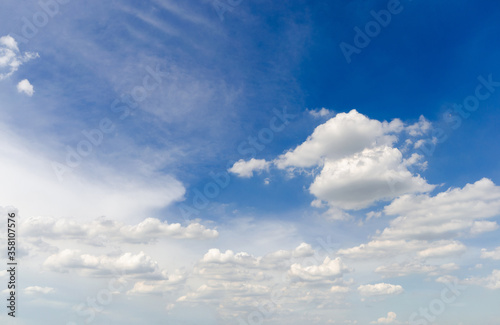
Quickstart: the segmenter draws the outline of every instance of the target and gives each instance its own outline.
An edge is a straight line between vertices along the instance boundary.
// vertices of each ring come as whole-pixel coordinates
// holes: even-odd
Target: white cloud
[[[396,141],[396,137],[386,133],[402,131],[403,126],[401,120],[395,120],[390,123],[372,120],[352,109],[349,113],[340,113],[315,129],[312,135],[308,137],[306,141],[292,150],[280,156],[275,162],[279,168],[296,167],[311,167],[322,164],[325,159],[340,159],[352,155],[365,149],[383,145],[391,145]]]
[[[234,314],[249,313],[254,310],[256,301],[264,303],[268,302],[273,292],[280,291],[279,305],[282,310],[291,310],[306,305],[316,309],[328,310],[333,306],[342,304],[352,282],[343,280],[343,274],[349,271],[339,258],[333,259],[322,257],[308,243],[302,243],[295,248],[288,250],[278,250],[262,256],[255,256],[244,252],[236,253],[231,250],[221,251],[217,249],[211,249],[198,263],[191,274],[187,276],[185,290],[176,301],[175,305],[199,303],[216,306],[225,306],[221,310],[224,316],[234,319]],[[145,286],[141,285],[138,290],[147,291],[159,291],[153,286]]]
[[[245,265],[247,266],[258,265],[259,261],[258,259],[245,252],[235,253],[231,250],[227,250],[223,253],[218,249],[214,248],[209,250],[202,259],[202,263],[215,263],[224,264],[228,263],[233,264]]]
[[[377,283],[379,284],[367,285],[362,285],[358,287],[358,289],[359,293],[363,296],[373,296],[392,295],[396,295],[400,294],[404,292],[403,288],[399,285],[394,285],[386,283]]]
[[[49,239],[78,239],[91,242],[99,238],[106,238],[131,243],[147,243],[165,237],[169,237],[183,239],[207,239],[214,238],[218,236],[217,230],[209,229],[198,223],[191,223],[185,228],[178,223],[170,224],[165,221],[163,222],[155,218],[148,218],[135,225],[127,225],[123,223],[102,218],[91,222],[85,223],[78,222],[72,219],[44,217],[29,217],[22,224],[24,236],[41,237]]]
[[[14,38],[9,35],[0,37],[0,80],[10,77],[13,73],[17,71],[20,66],[24,63],[34,58],[39,57],[37,53],[24,52],[26,53],[22,54],[19,50],[17,43]]]
[[[74,170],[73,174],[66,177],[63,182],[59,181],[51,165],[51,149],[40,144],[34,145],[34,141],[21,139],[6,126],[0,123],[0,179],[5,183],[10,183],[9,187],[0,187],[0,197],[8,204],[16,207],[24,217],[35,216],[76,218],[80,220],[92,220],[103,215],[121,220],[127,220],[136,222],[143,219],[143,214],[151,214],[165,207],[174,202],[182,199],[185,193],[185,188],[180,182],[170,175],[160,175],[154,172],[140,172],[136,170],[123,170],[109,169],[102,165],[89,160],[92,170]]]
[[[159,273],[158,264],[151,257],[146,255],[142,252],[135,254],[128,252],[118,256],[105,256],[107,255],[96,256],[88,254],[82,254],[77,250],[66,249],[58,253],[48,257],[43,264],[43,266],[55,272],[64,272],[62,273],[77,271],[83,274],[96,276],[112,274],[117,272],[121,272],[127,274],[146,274]]]
[[[377,320],[378,321],[372,321],[371,324],[393,324],[397,323],[397,317],[396,313],[392,312],[388,312],[387,317],[382,317]]]
[[[393,198],[406,193],[425,192],[432,190],[435,186],[429,185],[422,177],[412,175],[404,164],[401,152],[397,149],[385,146],[371,149],[365,149],[361,152],[348,157],[337,160],[327,160],[320,174],[315,179],[310,188],[310,192],[318,198],[342,209],[359,209],[367,207],[377,201]]]
[[[339,249],[338,254],[351,258],[362,259],[386,257],[387,256],[393,256],[397,254],[405,254],[419,250],[426,247],[427,243],[423,241],[419,241],[413,240],[414,241],[396,240],[379,240],[375,239],[365,244],[350,248],[343,249]]]
[[[489,276],[483,277],[474,277],[468,278],[463,281],[465,284],[469,284],[476,285],[484,287],[488,289],[495,290],[500,289],[500,270],[496,269],[492,271],[492,272]]]
[[[431,129],[432,125],[424,116],[420,116],[419,121],[412,125],[410,125],[406,127],[406,131],[412,136],[420,136],[425,134]]]
[[[457,265],[453,263],[449,263],[440,265],[434,265],[424,264],[417,261],[413,261],[408,263],[395,263],[390,265],[386,265],[380,266],[375,269],[375,272],[383,275],[384,278],[396,277],[400,277],[409,275],[414,274],[426,274],[431,276],[435,276],[459,269]]]
[[[341,276],[345,273],[349,272],[349,269],[345,265],[340,258],[331,259],[327,256],[321,265],[303,266],[297,263],[291,265],[290,269],[288,273],[292,278],[301,280],[306,281],[313,281],[333,279]]]
[[[318,110],[308,110],[309,114],[316,118],[324,117],[329,115],[333,113],[333,112],[323,107],[324,108],[322,108]]]
[[[378,230],[376,234],[368,243],[353,247],[339,250],[338,254],[348,258],[367,259],[375,259],[383,257],[405,256],[407,257],[414,253],[414,258],[447,258],[454,257],[465,252],[466,248],[462,243],[453,239],[496,229],[496,222],[487,221],[482,219],[491,218],[500,214],[500,188],[487,179],[482,179],[473,184],[468,184],[462,188],[450,189],[431,197],[427,194],[417,195],[405,195],[396,199],[389,205],[384,208],[385,215],[397,215],[382,232]],[[420,264],[422,269],[412,267],[417,273],[441,272],[440,268]],[[378,271],[388,274],[399,275],[409,273],[393,265],[394,270],[379,268]]]
[[[472,226],[470,232],[473,235],[477,235],[485,232],[489,232],[497,230],[499,228],[498,224],[494,221],[475,221]]]
[[[290,260],[294,258],[300,258],[313,256],[315,252],[310,244],[302,243],[293,250],[281,250],[265,255],[262,259],[263,263],[277,262],[279,261]]]
[[[444,243],[438,242],[433,243],[433,247],[428,248],[418,252],[419,256],[424,258],[433,257],[446,257],[454,255],[459,255],[464,253],[466,249],[466,246],[459,242],[455,241],[450,243],[448,242]]]
[[[395,119],[389,123],[370,119],[354,110],[347,113],[340,113],[317,127],[309,137],[303,143],[281,155],[273,161],[277,168],[291,171],[295,169],[314,168],[320,169],[320,173],[316,175],[316,169],[311,172],[316,177],[308,190],[316,197],[315,202],[327,202],[331,209],[325,216],[337,220],[347,219],[348,215],[341,210],[355,210],[365,208],[379,201],[391,199],[407,193],[424,193],[432,190],[434,186],[429,184],[420,175],[416,175],[408,170],[409,166],[416,165],[422,168],[426,168],[426,161],[420,162],[423,157],[416,154],[406,159],[398,148],[393,147],[398,140],[398,134],[405,130],[405,126],[401,120]],[[425,129],[427,125],[423,119],[420,127],[415,125],[406,131],[412,134],[421,134],[417,130]],[[250,177],[251,173],[245,174]]]
[[[350,288],[348,287],[335,285],[331,287],[330,290],[333,293],[341,293],[341,294],[350,292]]]
[[[253,172],[256,171],[258,172],[264,170],[268,170],[270,163],[265,161],[264,159],[255,159],[253,158],[248,161],[241,159],[232,166],[228,171],[232,173],[237,174],[239,177],[248,178],[253,176]]]
[[[227,250],[223,252],[216,248],[210,249],[203,257],[200,262],[203,264],[225,264],[266,269],[271,269],[279,267],[285,262],[290,262],[296,259],[314,256],[315,253],[310,244],[302,243],[293,250],[280,250],[261,257],[255,257],[248,253],[242,252],[235,253],[231,250]]]
[[[371,211],[367,213],[366,214],[366,221],[368,221],[373,218],[380,218],[382,216],[382,212],[380,211]]]
[[[29,96],[31,97],[34,93],[34,89],[32,84],[26,79],[24,79],[17,84],[17,89],[19,93],[24,93]]]
[[[54,288],[48,287],[33,286],[29,286],[24,289],[24,293],[28,295],[45,294],[49,294],[54,292],[55,291]]]
[[[497,247],[496,249],[492,251],[488,251],[487,249],[482,249],[481,252],[481,258],[486,259],[500,260],[500,247]]]
[[[475,220],[490,218],[500,214],[500,187],[496,186],[491,180],[484,178],[473,184],[468,184],[463,188],[449,189],[432,197],[426,194],[418,195],[406,195],[396,199],[384,209],[386,215],[400,215],[396,219],[392,220],[389,227],[385,229],[379,237],[383,239],[444,239],[454,236],[463,235],[474,229],[478,230],[493,229],[492,224],[475,224]]]
[[[425,141],[427,140],[421,139],[420,139],[416,141],[414,145],[414,149],[418,149],[427,142]]]
[[[458,283],[459,281],[459,279],[457,277],[449,275],[443,275],[445,276],[438,277],[436,280],[436,282],[446,284],[454,283]]]
[[[178,290],[182,289],[181,285],[186,281],[186,274],[177,270],[174,274],[170,275],[166,275],[166,279],[158,280],[138,281],[134,284],[133,288],[128,291],[127,290],[127,294],[162,294],[166,292],[178,291]]]
[[[429,192],[435,188],[419,175],[409,171],[408,167],[413,165],[425,170],[427,162],[421,161],[424,157],[415,153],[406,159],[400,150],[394,146],[398,141],[398,136],[406,130],[410,136],[423,135],[432,125],[422,117],[417,124],[406,127],[401,120],[395,119],[390,122],[374,120],[353,110],[347,113],[340,113],[318,126],[308,138],[301,144],[276,158],[272,162],[278,169],[285,169],[290,172],[312,168],[308,173],[316,177],[308,190],[315,196],[314,206],[322,205],[322,201],[327,202],[331,209],[324,215],[331,219],[339,220],[348,219],[349,215],[341,210],[357,210],[368,207],[378,201],[389,200],[404,194]],[[252,159],[248,161],[241,160],[234,164],[230,171],[242,177],[251,177],[254,171],[269,169],[269,161]],[[325,109],[311,114],[322,115],[328,114]]]

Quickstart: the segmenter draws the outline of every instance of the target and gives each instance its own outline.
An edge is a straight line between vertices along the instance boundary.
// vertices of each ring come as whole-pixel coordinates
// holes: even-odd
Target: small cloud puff
[[[387,317],[382,317],[380,318],[376,321],[371,322],[371,324],[395,324],[400,323],[396,321],[397,316],[396,313],[392,312],[388,312]]]
[[[31,97],[34,93],[34,89],[32,84],[26,79],[24,79],[17,84],[17,89],[19,93],[24,93],[29,96]]]
[[[331,115],[334,112],[322,107],[320,110],[308,110],[309,114],[316,118],[319,118]]]

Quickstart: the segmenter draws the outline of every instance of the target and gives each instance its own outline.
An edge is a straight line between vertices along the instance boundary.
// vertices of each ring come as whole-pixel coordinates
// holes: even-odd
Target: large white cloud
[[[418,195],[406,195],[395,200],[383,210],[386,215],[397,216],[381,234],[379,238],[392,240],[403,239],[445,239],[470,233],[472,229],[477,229],[476,221],[480,221],[500,215],[500,187],[495,185],[491,180],[484,178],[472,184],[468,184],[462,188],[449,189],[434,196],[430,196],[426,194]],[[496,227],[481,227],[487,230],[494,230]]]
[[[306,141],[294,149],[289,151],[278,158],[275,163],[279,168],[296,167],[311,167],[322,164],[325,159],[340,159],[362,151],[366,148],[370,148],[383,145],[391,145],[396,141],[396,137],[388,133],[399,132],[403,129],[403,123],[399,120],[395,120],[390,123],[373,120],[359,113],[355,110],[352,110],[348,113],[340,113],[315,129],[312,135],[308,137]]]
[[[173,305],[200,303],[224,307],[221,312],[224,316],[237,315],[243,312],[250,313],[254,310],[259,302],[275,305],[270,299],[279,292],[279,308],[283,311],[291,310],[307,305],[309,309],[327,309],[336,304],[341,304],[344,294],[350,291],[351,281],[344,280],[342,276],[350,270],[339,258],[332,258],[325,256],[314,250],[306,243],[302,243],[294,249],[288,250],[280,250],[261,256],[254,256],[245,252],[234,253],[231,249],[222,252],[218,249],[210,249],[198,263],[188,278],[185,292],[176,301]],[[150,285],[142,291],[155,290]]]
[[[321,172],[315,179],[310,188],[310,192],[320,199],[343,209],[357,209],[364,208],[376,201],[393,198],[406,193],[425,192],[432,190],[434,186],[430,185],[418,175],[413,176],[404,163],[401,152],[395,148],[384,146],[364,150],[351,156],[342,159],[326,161]]]
[[[17,71],[20,66],[24,63],[34,58],[38,57],[38,54],[36,53],[25,52],[24,54],[20,52],[17,43],[14,38],[9,35],[0,37],[0,80],[4,79],[10,76]]]
[[[407,193],[426,193],[435,188],[419,175],[409,171],[409,166],[424,168],[426,163],[418,153],[405,158],[402,152],[394,146],[403,132],[405,136],[423,136],[432,126],[423,116],[415,125],[405,126],[399,118],[387,123],[371,119],[355,110],[346,113],[340,113],[317,127],[311,135],[301,144],[276,158],[273,162],[276,168],[290,170],[310,168],[315,178],[309,189],[317,199],[315,205],[325,202],[331,207],[325,215],[333,219],[345,219],[349,216],[342,210],[355,210],[368,207],[378,201],[391,199]],[[269,167],[270,161],[251,159],[253,160],[236,162],[230,170],[242,177],[251,177],[254,170],[263,170]],[[318,175],[315,170],[321,170]]]
[[[386,215],[398,217],[390,221],[389,226],[377,234],[366,244],[339,250],[339,254],[353,258],[375,258],[397,254],[406,254],[412,252],[418,252],[418,256],[425,258],[454,256],[463,252],[467,249],[462,243],[452,240],[453,238],[464,237],[496,229],[496,222],[483,220],[500,215],[500,188],[488,179],[482,179],[472,184],[468,184],[462,188],[449,189],[434,196],[426,194],[418,195],[405,195],[396,199],[383,209]]]

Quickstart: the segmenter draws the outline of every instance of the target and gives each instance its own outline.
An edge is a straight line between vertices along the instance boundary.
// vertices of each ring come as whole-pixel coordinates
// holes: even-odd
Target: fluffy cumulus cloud
[[[208,239],[218,237],[218,232],[214,229],[209,229],[198,223],[192,223],[185,227],[178,223],[170,224],[155,218],[147,218],[141,222],[135,225],[129,225],[119,222],[102,218],[91,222],[84,223],[65,218],[37,217],[29,217],[23,223],[23,231],[25,236],[46,238],[51,239],[78,239],[88,241],[94,241],[99,238],[105,238],[122,242],[135,243],[146,243],[166,237],[182,239]]]
[[[456,239],[461,237],[466,238],[497,229],[497,222],[486,220],[500,215],[500,188],[488,179],[482,179],[472,184],[468,184],[461,188],[450,189],[432,196],[426,194],[414,195],[416,194],[407,195],[397,198],[389,205],[384,208],[384,215],[389,216],[395,216],[386,228],[378,232],[368,243],[353,247],[338,250],[339,255],[351,258],[373,258],[406,255],[417,259],[458,257],[466,251],[467,247]],[[494,252],[483,251],[482,256],[484,258],[495,256]],[[425,267],[421,270],[437,271],[432,267]]]
[[[470,233],[475,236],[485,232],[489,232],[497,230],[499,227],[496,221],[475,221],[472,226]]]
[[[263,159],[255,159],[253,158],[248,161],[241,159],[232,166],[228,171],[232,173],[236,174],[240,177],[248,178],[253,176],[253,173],[268,169],[270,164]]]
[[[424,168],[426,163],[418,153],[405,158],[402,151],[396,147],[400,136],[422,136],[430,130],[430,123],[423,117],[414,125],[405,126],[399,118],[390,122],[373,120],[355,110],[346,113],[340,113],[317,127],[303,143],[276,158],[272,163],[279,169],[293,170],[311,168],[315,178],[309,189],[316,198],[317,205],[326,202],[330,207],[328,215],[334,219],[345,219],[348,215],[342,210],[356,210],[368,207],[378,201],[391,199],[409,193],[424,193],[433,190],[435,186],[429,184],[421,176],[409,171],[409,166]],[[247,162],[239,161],[231,169],[241,177],[251,177],[253,171],[267,169],[271,162],[253,159]],[[312,115],[324,116],[327,112],[322,110]],[[320,174],[315,174],[318,168]]]
[[[393,133],[399,133],[403,128],[403,123],[399,120],[395,120],[390,123],[373,120],[359,113],[355,109],[347,113],[340,113],[315,129],[312,135],[302,144],[282,155],[276,160],[276,164],[279,168],[296,167],[313,167],[323,163],[327,159],[335,160],[349,156],[362,151],[366,148],[371,148],[383,145],[392,145],[397,139]]]
[[[468,278],[463,281],[465,284],[469,284],[481,286],[487,288],[487,289],[496,290],[500,289],[500,270],[496,269],[494,270],[493,270],[491,274],[485,277],[472,277]]]
[[[480,221],[500,215],[500,187],[495,185],[491,180],[484,178],[472,184],[468,184],[462,188],[449,189],[434,196],[430,196],[426,194],[418,195],[406,195],[395,200],[384,209],[386,215],[397,216],[381,234],[381,238],[388,239],[438,239],[467,234],[473,229],[479,229],[476,221]],[[480,227],[484,230],[492,230],[496,228],[483,223]]]
[[[243,252],[234,253],[232,250],[227,250],[223,252],[216,248],[209,249],[209,250],[203,257],[200,262],[202,264],[236,265],[241,266],[266,269],[281,268],[288,262],[303,258],[313,257],[317,259],[319,258],[317,254],[313,249],[311,245],[306,243],[302,243],[293,250],[281,250],[270,253],[260,257],[255,257],[249,253]]]
[[[466,246],[458,241],[448,242],[447,241],[443,243],[441,242],[436,242],[432,243],[432,247],[427,248],[418,252],[418,256],[426,258],[431,257],[446,257],[454,255],[459,255],[465,252]]]
[[[314,281],[335,278],[342,276],[345,273],[349,271],[340,258],[331,259],[327,256],[321,265],[313,265],[305,267],[299,264],[292,264],[288,273],[292,277],[304,281]]]
[[[415,240],[411,241],[399,240],[384,240],[374,239],[365,244],[361,244],[358,246],[343,249],[339,249],[338,254],[344,256],[351,258],[367,259],[368,258],[377,258],[389,256],[393,256],[397,254],[406,254],[410,252],[415,252],[425,248],[427,243],[423,241],[419,241]]]
[[[17,89],[19,93],[23,93],[31,97],[34,93],[34,88],[32,84],[26,79],[24,79],[17,84]]]
[[[432,125],[424,116],[420,116],[419,121],[414,124],[407,127],[406,126],[406,131],[412,136],[418,136],[426,134],[432,127]]]
[[[372,321],[371,324],[396,324],[397,322],[397,317],[396,313],[392,312],[388,312],[387,317],[382,317],[376,320],[377,321]]]
[[[96,256],[88,254],[82,254],[79,250],[66,249],[58,253],[49,256],[42,265],[49,270],[63,273],[76,271],[82,274],[94,276],[107,275],[119,272],[126,274],[153,274],[159,272],[158,265],[150,256],[145,255],[142,251],[136,254],[128,252],[118,256],[110,256],[104,255]]]
[[[351,156],[336,160],[326,160],[321,172],[315,179],[310,188],[310,192],[320,199],[327,202],[331,205],[345,209],[359,209],[364,208],[379,200],[388,199],[405,193],[424,192],[432,190],[434,186],[430,185],[420,176],[414,176],[403,163],[403,158],[401,153],[398,149],[384,146],[364,150]]]
[[[259,260],[249,254],[245,252],[235,253],[231,250],[227,250],[227,251],[223,253],[218,249],[211,249],[203,256],[202,262],[205,263],[236,264],[250,266],[259,264]]]
[[[404,291],[402,287],[403,286],[384,283],[377,283],[379,284],[367,285],[362,285],[358,287],[358,290],[361,295],[369,297],[372,296],[397,295],[403,293]]]
[[[186,280],[186,290],[178,297],[173,305],[189,305],[201,303],[218,307],[222,317],[232,319],[236,316],[254,311],[256,302],[266,303],[277,309],[278,314],[299,308],[325,309],[340,305],[345,293],[349,292],[353,281],[343,279],[349,268],[338,258],[330,258],[313,249],[310,244],[302,243],[294,249],[288,250],[280,250],[261,256],[257,256],[244,252],[236,253],[230,250],[222,251],[218,249],[210,249],[197,264]],[[144,287],[141,283],[142,291],[155,290],[150,286]]]
[[[500,260],[500,247],[497,247],[496,249],[492,251],[488,251],[487,249],[482,249],[481,252],[481,258],[486,259]]]
[[[21,53],[18,47],[18,45],[15,39],[9,35],[0,37],[0,80],[10,77],[13,73],[17,71],[20,66],[24,63],[34,58],[38,57],[38,53],[31,53],[29,52]]]

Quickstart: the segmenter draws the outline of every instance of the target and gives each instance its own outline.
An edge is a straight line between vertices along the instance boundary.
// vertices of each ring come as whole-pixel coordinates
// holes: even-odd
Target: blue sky
[[[4,2],[0,15],[0,214],[15,212],[19,217],[19,261],[18,316],[15,320],[1,312],[2,323],[23,324],[188,324],[500,324],[496,308],[500,287],[500,245],[498,239],[500,208],[500,175],[498,165],[500,76],[498,36],[500,5],[493,1],[325,1],[259,2],[243,0],[115,1],[85,4],[70,0]],[[0,281],[5,282],[8,274],[0,270]]]

